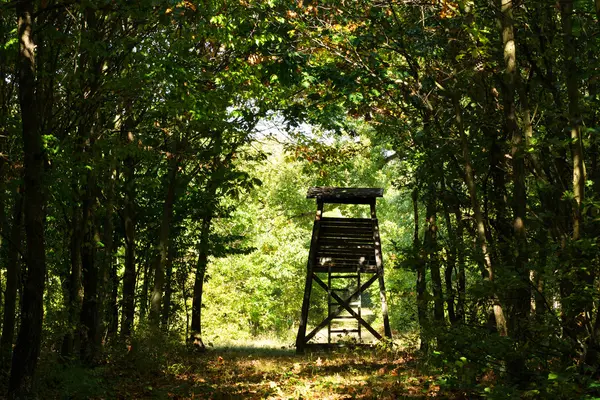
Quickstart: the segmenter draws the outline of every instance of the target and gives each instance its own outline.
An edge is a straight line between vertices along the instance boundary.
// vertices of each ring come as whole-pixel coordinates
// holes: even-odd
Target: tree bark
[[[110,270],[111,291],[110,298],[108,302],[108,311],[110,314],[108,325],[108,337],[114,339],[117,335],[119,323],[119,315],[118,302],[119,282],[117,270],[117,263],[113,263]],[[118,243],[115,248],[119,247]]]
[[[430,184],[427,202],[426,213],[427,229],[425,234],[423,247],[426,253],[427,261],[427,267],[430,269],[434,304],[434,318],[437,327],[443,326],[444,316],[442,282],[441,278],[437,239],[437,222],[436,197],[437,195],[434,184]]]
[[[145,319],[148,309],[148,300],[149,288],[151,283],[150,281],[151,275],[150,277],[151,270],[150,265],[151,259],[150,250],[148,247],[145,251],[144,271],[144,275],[142,285],[142,289],[140,297],[140,318]]]
[[[455,291],[453,285],[453,273],[456,269],[457,249],[456,240],[457,240],[455,232],[452,225],[446,193],[445,178],[442,176],[441,187],[443,195],[442,199],[445,223],[448,236],[449,247],[447,251],[447,261],[444,275],[447,300],[447,306],[449,318],[452,325],[456,324],[458,322],[455,310]]]
[[[132,334],[135,311],[135,295],[136,277],[135,254],[136,249],[135,234],[136,229],[135,216],[135,208],[134,210],[136,192],[135,183],[135,162],[132,155],[128,154],[124,161],[124,196],[123,213],[125,236],[125,261],[122,293],[123,299],[121,329],[121,336],[126,339]],[[130,130],[132,123],[131,117],[128,117],[122,133],[122,141],[131,145],[134,139],[133,134]]]
[[[99,291],[99,315],[101,327],[100,331],[101,337],[105,335],[111,320],[110,299],[110,295],[112,292],[112,286],[111,273],[113,261],[114,235],[114,224],[113,220],[114,210],[115,183],[114,178],[115,169],[113,160],[111,161],[111,166],[108,174],[106,186],[107,187],[106,196],[105,209],[102,239],[103,245],[101,252],[101,260],[99,270],[99,280],[100,284]]]
[[[7,369],[3,372],[7,372],[10,365],[10,358],[12,350],[15,326],[17,291],[19,284],[19,267],[22,242],[23,212],[23,198],[20,188],[15,197],[10,238],[7,248],[7,263],[5,300],[4,305],[2,331],[2,335],[0,339],[0,365]]]
[[[97,187],[95,174],[91,170],[88,174],[87,185],[87,192],[82,206],[84,238],[84,241],[81,252],[82,268],[82,280],[84,291],[80,320],[81,322],[81,347],[80,352],[82,362],[89,364],[94,362],[98,359],[100,352],[100,340],[99,313],[98,300],[99,302],[98,284],[99,276],[96,258],[99,238],[95,219],[96,205],[96,193]]]
[[[160,322],[161,308],[165,279],[165,266],[167,261],[170,227],[173,214],[173,210],[175,199],[175,192],[178,164],[178,159],[174,156],[169,162],[169,170],[167,178],[167,191],[165,201],[163,207],[163,214],[159,234],[157,245],[157,254],[154,267],[154,285],[151,300],[150,314],[149,318],[151,327],[158,330]]]
[[[68,313],[68,323],[67,332],[64,336],[61,351],[61,357],[66,360],[72,357],[74,351],[78,351],[80,347],[79,322],[83,298],[82,275],[81,253],[82,243],[81,220],[80,209],[78,205],[74,205],[72,211],[72,217],[71,221],[72,229],[70,243],[71,273],[70,271],[68,286],[68,297],[65,299]]]
[[[168,332],[170,317],[171,306],[172,288],[173,261],[174,255],[174,244],[172,241],[169,245],[167,262],[166,263],[166,271],[165,293],[163,301],[162,320],[162,328],[164,332]]]
[[[459,207],[456,208],[455,214],[457,225],[456,235],[457,245],[458,277],[457,275],[458,285],[457,289],[458,293],[456,312],[457,321],[464,323],[465,321],[465,311],[466,289],[465,259],[465,257],[463,238],[464,224],[462,220],[462,214]]]
[[[198,258],[197,262],[192,305],[191,340],[194,345],[203,350],[205,348],[201,338],[202,332],[201,318],[202,310],[203,285],[208,264],[209,246],[209,237],[212,220],[212,215],[207,215],[203,218],[200,239],[198,246]]]
[[[419,223],[418,200],[418,190],[415,185],[411,195],[413,206],[413,218],[414,222],[413,241],[413,252],[415,257],[417,277],[416,286],[417,308],[418,318],[420,329],[420,338],[421,342],[420,347],[420,351],[427,352],[429,347],[429,343],[427,335],[428,326],[429,326],[428,320],[426,292],[426,270],[424,256],[421,251],[419,236]]]
[[[44,229],[44,218],[45,196],[43,184],[44,180],[44,153],[41,133],[39,129],[38,108],[35,90],[36,83],[35,74],[35,45],[33,39],[34,19],[34,4],[32,0],[22,0],[15,4],[18,23],[19,55],[18,59],[19,89],[19,100],[21,113],[24,153],[24,205],[25,227],[27,248],[26,253],[27,277],[23,293],[21,325],[13,355],[8,395],[9,399],[32,398],[33,380],[40,352],[43,316],[43,300],[46,272],[46,263]],[[41,40],[38,35],[37,40]]]
[[[529,287],[529,272],[526,268],[527,259],[526,216],[526,206],[527,202],[525,182],[524,144],[524,136],[517,123],[515,97],[518,78],[516,55],[516,47],[513,22],[513,0],[501,0],[501,17],[502,39],[505,66],[504,75],[504,106],[505,128],[506,135],[511,141],[512,176],[513,186],[512,206],[513,216],[513,241],[516,252],[514,263],[515,275],[519,283],[518,287],[511,288],[509,298],[513,299],[512,314],[509,319],[511,335],[518,339],[524,339],[527,322],[529,315],[531,295]]]

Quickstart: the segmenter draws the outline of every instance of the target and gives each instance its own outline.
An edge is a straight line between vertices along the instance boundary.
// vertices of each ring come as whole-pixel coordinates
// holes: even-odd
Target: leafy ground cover
[[[398,352],[346,349],[338,351],[296,355],[292,349],[227,348],[213,349],[201,354],[184,351],[171,352],[167,355],[142,349],[130,349],[107,363],[92,370],[75,367],[49,369],[42,380],[46,398],[143,399],[223,399],[238,398],[261,399],[383,399],[408,398],[412,399],[441,398],[461,399],[467,397],[463,393],[444,391],[437,383],[439,377],[420,373],[416,359],[409,352]]]

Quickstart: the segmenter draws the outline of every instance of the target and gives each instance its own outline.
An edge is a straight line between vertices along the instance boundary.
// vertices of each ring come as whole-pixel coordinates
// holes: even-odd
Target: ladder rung
[[[329,331],[332,333],[357,333],[360,331],[357,329],[333,329]]]

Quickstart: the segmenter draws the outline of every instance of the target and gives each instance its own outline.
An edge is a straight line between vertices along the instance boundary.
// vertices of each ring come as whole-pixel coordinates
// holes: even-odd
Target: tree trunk
[[[171,306],[172,288],[173,260],[175,251],[173,242],[171,242],[169,246],[168,252],[168,256],[166,264],[166,274],[165,293],[163,301],[162,320],[162,328],[164,332],[168,332],[170,316]]]
[[[443,295],[438,251],[437,236],[437,221],[436,198],[437,194],[435,189],[435,185],[431,184],[429,188],[426,211],[427,229],[425,234],[423,247],[426,253],[428,266],[431,274],[432,287],[434,304],[434,319],[437,327],[442,327],[444,319]]]
[[[150,316],[149,316],[151,327],[158,330],[160,322],[161,308],[165,279],[165,266],[167,261],[170,227],[173,214],[173,210],[175,199],[175,192],[178,163],[178,159],[174,156],[169,162],[169,170],[167,180],[167,191],[163,209],[163,213],[157,245],[157,254],[154,267],[154,285],[151,299]]]
[[[108,304],[108,311],[110,314],[108,326],[108,337],[114,339],[117,335],[119,319],[118,298],[118,293],[119,283],[117,270],[118,266],[117,263],[113,263],[110,270],[111,291],[110,298]],[[119,247],[118,243],[115,248]]]
[[[144,274],[142,286],[142,291],[140,297],[140,319],[145,319],[147,314],[148,306],[148,297],[150,282],[150,272],[151,274],[150,263],[151,257],[149,248],[147,248],[145,252],[146,256],[145,255],[144,268]]]
[[[87,180],[87,192],[82,206],[84,235],[83,233],[84,242],[81,250],[82,270],[82,281],[84,290],[84,294],[81,311],[81,347],[80,352],[82,361],[89,364],[97,361],[100,353],[100,343],[99,310],[98,303],[99,299],[98,286],[99,276],[96,259],[97,249],[97,245],[99,238],[95,216],[96,206],[96,178],[91,170]]]
[[[135,214],[134,205],[136,193],[135,184],[135,162],[132,156],[128,155],[124,161],[124,196],[123,213],[125,236],[125,261],[122,294],[123,298],[122,307],[121,336],[126,339],[132,334],[135,311],[135,295],[136,277],[135,254],[136,245],[135,238]],[[123,132],[123,141],[127,141],[131,144],[134,138],[130,130],[131,118],[125,124]]]
[[[10,238],[7,248],[7,264],[5,300],[4,305],[2,331],[0,343],[0,368],[6,368],[5,373],[8,372],[9,363],[12,350],[15,327],[17,289],[19,285],[19,274],[20,254],[22,246],[23,206],[23,197],[20,188],[15,197]]]
[[[448,202],[446,199],[447,196],[445,182],[445,178],[442,177],[441,185],[442,193],[442,199],[445,223],[448,236],[449,246],[447,253],[447,263],[444,273],[447,301],[447,306],[449,318],[452,325],[458,322],[455,310],[455,291],[453,287],[452,275],[456,268],[456,254],[457,250],[455,233],[452,224],[449,209]]]
[[[456,239],[457,250],[458,268],[458,274],[457,278],[458,282],[458,295],[456,311],[456,317],[458,321],[465,323],[465,310],[466,288],[465,260],[465,256],[463,238],[464,225],[462,219],[462,214],[459,207],[456,208],[455,215],[457,224]]]
[[[68,289],[68,297],[65,299],[68,312],[68,330],[63,339],[61,351],[61,357],[65,360],[71,358],[74,351],[78,351],[80,347],[79,323],[81,310],[83,299],[82,274],[81,256],[82,242],[81,220],[80,209],[78,205],[74,205],[72,211],[72,217],[71,221],[72,229],[70,242],[71,272],[69,276]]]
[[[465,182],[468,190],[476,225],[477,239],[485,269],[485,280],[494,281],[495,275],[495,267],[488,249],[487,242],[486,229],[479,203],[477,196],[476,185],[467,138],[463,126],[462,113],[458,99],[455,95],[453,99],[457,124],[460,137],[463,156],[465,167]],[[505,319],[503,309],[495,293],[493,297],[494,302],[493,309],[497,331],[502,336],[507,336],[507,328]]]
[[[420,346],[420,350],[424,352],[428,352],[429,344],[427,336],[428,324],[426,289],[426,271],[424,257],[422,253],[419,238],[419,223],[418,200],[418,190],[415,183],[415,188],[412,192],[413,214],[414,223],[413,244],[413,252],[415,257],[417,277],[416,286],[418,320],[420,328],[420,338],[421,342]]]
[[[100,284],[99,291],[99,314],[101,329],[100,328],[101,338],[105,335],[111,320],[111,312],[109,303],[112,290],[111,272],[113,261],[114,235],[114,221],[113,223],[115,186],[114,177],[114,161],[111,161],[111,167],[109,171],[106,184],[107,188],[105,205],[105,214],[103,217],[104,222],[102,238],[103,246],[101,250],[101,260],[99,270],[99,280]]]
[[[13,354],[8,399],[32,398],[33,379],[40,351],[43,316],[43,300],[46,272],[46,262],[44,232],[45,191],[43,187],[44,177],[44,152],[38,118],[38,107],[35,90],[35,45],[33,41],[33,22],[34,8],[32,0],[22,0],[15,4],[18,23],[19,55],[18,59],[19,89],[19,100],[21,112],[24,156],[24,212],[25,220],[27,277],[23,293],[21,325]]]
[[[573,0],[559,0],[562,27],[564,52],[564,74],[567,88],[570,131],[573,180],[573,194],[574,198],[572,215],[573,227],[572,239],[573,243],[573,251],[567,264],[568,271],[562,278],[560,284],[562,303],[562,315],[565,333],[572,341],[574,348],[578,346],[580,336],[584,334],[584,327],[589,324],[587,308],[589,308],[590,300],[588,296],[581,296],[580,293],[588,292],[588,287],[593,283],[593,277],[589,271],[582,267],[581,253],[577,243],[582,237],[584,230],[584,216],[582,212],[582,204],[585,199],[585,170],[582,137],[581,132],[581,116],[579,108],[579,89],[578,84],[579,76],[576,62],[577,50],[572,31]],[[577,316],[583,315],[582,319]]]
[[[512,0],[501,0],[501,17],[502,39],[505,65],[504,78],[504,111],[506,136],[511,139],[512,176],[513,186],[512,208],[513,212],[513,235],[516,254],[514,261],[516,279],[519,283],[518,287],[511,288],[509,297],[512,301],[512,314],[509,319],[511,335],[519,340],[525,338],[526,325],[529,315],[531,294],[529,288],[529,272],[526,268],[527,258],[527,241],[525,228],[526,222],[526,206],[527,202],[525,182],[524,145],[524,136],[517,123],[515,98],[516,86],[518,81],[516,61],[516,47],[513,23],[513,5]]]
[[[212,215],[207,215],[203,218],[200,239],[198,246],[198,256],[194,286],[192,310],[191,335],[191,342],[197,347],[203,350],[205,348],[201,338],[202,332],[201,318],[202,308],[203,285],[208,264],[209,246],[209,237],[212,220]]]

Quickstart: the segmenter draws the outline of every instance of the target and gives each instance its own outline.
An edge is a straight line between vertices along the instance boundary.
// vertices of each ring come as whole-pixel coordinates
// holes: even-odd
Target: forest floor
[[[41,379],[42,398],[81,399],[259,399],[396,399],[400,398],[417,399],[437,398],[452,399],[472,398],[466,394],[439,388],[440,377],[419,372],[418,362],[410,353],[372,350],[357,350],[345,349],[333,352],[310,353],[305,355],[297,355],[290,349],[229,348],[209,349],[206,353],[182,352],[154,355],[140,349],[129,355],[124,353],[105,364],[90,370],[79,367],[50,367]]]

